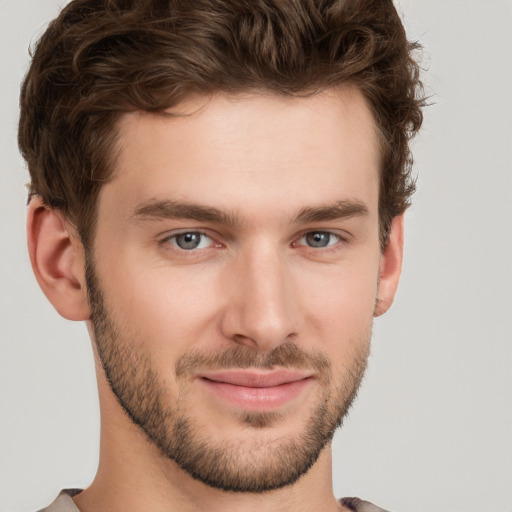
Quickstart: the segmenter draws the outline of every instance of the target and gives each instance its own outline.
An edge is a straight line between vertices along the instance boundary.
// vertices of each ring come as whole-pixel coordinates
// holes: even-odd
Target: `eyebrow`
[[[240,220],[237,215],[223,211],[213,207],[209,207],[192,203],[187,203],[170,200],[151,200],[151,201],[143,203],[136,208],[132,218],[136,220],[175,219],[186,219],[201,222],[224,224],[232,226],[241,224]]]
[[[369,217],[369,212],[368,208],[365,204],[358,200],[341,200],[332,204],[303,208],[293,220],[293,222],[300,223],[306,223],[326,221],[357,217]]]
[[[212,207],[191,203],[168,200],[158,200],[154,199],[137,206],[131,218],[137,220],[182,219],[234,226],[238,226],[244,223],[237,214],[228,212]],[[366,217],[370,214],[367,206],[359,200],[341,200],[330,204],[302,208],[297,215],[291,219],[291,223],[306,223],[326,221],[355,217]]]

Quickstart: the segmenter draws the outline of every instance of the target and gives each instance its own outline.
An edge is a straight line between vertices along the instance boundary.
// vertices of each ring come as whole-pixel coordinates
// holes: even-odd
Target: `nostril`
[[[232,338],[234,341],[240,345],[249,347],[253,348],[257,348],[258,344],[257,341],[248,336],[240,334],[235,334]]]

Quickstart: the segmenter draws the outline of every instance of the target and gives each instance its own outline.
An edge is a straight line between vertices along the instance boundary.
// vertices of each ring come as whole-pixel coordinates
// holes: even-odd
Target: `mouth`
[[[268,371],[250,370],[241,370],[237,369],[217,372],[204,372],[197,376],[200,383],[211,393],[222,401],[226,401],[237,408],[250,412],[272,411],[298,399],[313,382],[315,376],[310,372],[291,370],[272,370]]]

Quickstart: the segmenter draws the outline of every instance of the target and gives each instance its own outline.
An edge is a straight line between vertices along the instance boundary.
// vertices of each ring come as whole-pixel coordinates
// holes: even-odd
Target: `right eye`
[[[205,233],[194,231],[189,232],[184,232],[176,234],[166,238],[163,242],[168,242],[174,246],[182,250],[187,251],[192,251],[198,249],[203,249],[211,246],[214,242]]]

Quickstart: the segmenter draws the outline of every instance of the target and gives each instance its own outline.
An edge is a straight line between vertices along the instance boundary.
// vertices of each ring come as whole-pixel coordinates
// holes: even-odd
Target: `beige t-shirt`
[[[49,506],[39,511],[40,512],[80,512],[74,503],[72,499],[73,496],[81,492],[81,489],[66,489],[61,491],[61,492],[53,503]],[[341,498],[340,503],[354,512],[387,512],[387,511],[368,502],[361,500],[358,498]]]

